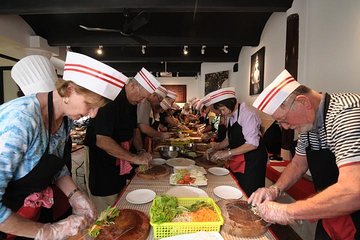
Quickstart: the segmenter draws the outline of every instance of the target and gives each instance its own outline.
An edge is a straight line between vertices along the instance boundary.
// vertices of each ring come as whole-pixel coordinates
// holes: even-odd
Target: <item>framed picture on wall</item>
[[[177,95],[175,102],[178,103],[185,103],[187,98],[187,86],[185,85],[161,85],[164,87],[168,90],[175,92]]]
[[[251,60],[250,79],[250,92],[249,90],[250,95],[254,95],[259,94],[263,91],[264,81],[264,67],[265,51],[265,47],[263,47],[251,56]]]
[[[217,72],[205,74],[205,95],[207,95],[209,93],[225,87],[228,87],[229,71],[219,71],[221,72]]]

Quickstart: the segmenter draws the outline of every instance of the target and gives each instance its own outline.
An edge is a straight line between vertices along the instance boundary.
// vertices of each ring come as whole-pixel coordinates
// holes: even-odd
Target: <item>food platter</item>
[[[126,199],[129,203],[136,204],[144,204],[150,202],[155,198],[156,194],[155,192],[149,189],[138,189],[131,192],[126,195]]]
[[[166,161],[166,164],[173,167],[182,166],[186,166],[195,165],[195,161],[192,160],[187,158],[171,158]]]
[[[240,199],[243,195],[243,193],[237,188],[231,186],[223,185],[221,186],[215,187],[213,191],[215,195],[223,199]]]

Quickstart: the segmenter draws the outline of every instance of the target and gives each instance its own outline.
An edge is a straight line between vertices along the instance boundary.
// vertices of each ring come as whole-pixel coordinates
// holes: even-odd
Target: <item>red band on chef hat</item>
[[[161,86],[159,86],[155,91],[155,92],[164,98],[167,96],[167,91],[168,93],[167,89]]]
[[[201,99],[196,103],[195,108],[197,110],[201,110],[202,109],[204,105],[203,101],[206,100],[205,97]]]
[[[277,109],[287,98],[296,88],[300,85],[287,70],[283,70],[275,79],[270,85],[266,87],[253,103],[254,107],[270,115],[272,115]]]
[[[194,107],[197,105],[200,100],[199,98],[195,98],[195,99],[190,100],[190,105]]]
[[[64,70],[63,79],[72,81],[78,85],[83,87],[98,94],[111,100],[114,100],[119,93],[127,82],[128,82],[128,78],[120,72],[109,66],[99,61],[85,55],[69,51],[67,53]]]
[[[168,90],[167,98],[168,97],[172,99],[176,100],[177,94],[174,92],[170,90]]]
[[[214,91],[205,96],[206,98],[203,102],[205,106],[209,106],[213,104],[221,101],[227,99],[232,98],[236,98],[235,88],[233,87],[227,87],[229,88],[225,88]]]
[[[142,68],[140,72],[137,73],[135,77],[134,77],[136,81],[140,83],[148,92],[153,93],[154,93],[156,89],[160,86],[160,84],[153,75],[144,68]]]
[[[167,110],[171,108],[171,105],[169,101],[165,98],[160,102],[160,106],[165,110]]]
[[[55,89],[55,83],[58,78],[55,69],[53,65],[48,58],[40,55],[32,55],[23,58],[14,65],[11,71],[11,75],[12,77],[25,95],[28,95],[40,92],[49,92]]]

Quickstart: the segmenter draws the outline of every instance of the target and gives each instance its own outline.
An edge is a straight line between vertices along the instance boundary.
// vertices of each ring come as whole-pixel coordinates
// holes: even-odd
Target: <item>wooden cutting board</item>
[[[258,237],[262,235],[267,231],[267,227],[266,227],[260,217],[256,215],[249,209],[246,201],[240,200],[221,200],[215,203],[220,207],[222,215],[224,219],[224,224],[222,230],[234,236],[239,237]]]
[[[137,174],[140,178],[147,179],[157,179],[168,176],[170,173],[170,171],[168,167],[164,165],[156,165],[144,172],[137,172]]]
[[[101,231],[99,235],[94,240],[106,240],[112,239],[121,240],[143,240],[147,239],[149,232],[150,228],[149,219],[146,214],[140,211],[132,209],[121,209],[119,216],[115,219],[115,223],[105,227]],[[67,240],[93,240],[93,238],[90,238],[87,234],[86,236],[80,234],[71,237]]]
[[[203,167],[206,169],[213,167],[222,167],[225,165],[221,162],[217,163],[212,162],[208,160],[207,160],[205,156],[195,159],[196,165]]]

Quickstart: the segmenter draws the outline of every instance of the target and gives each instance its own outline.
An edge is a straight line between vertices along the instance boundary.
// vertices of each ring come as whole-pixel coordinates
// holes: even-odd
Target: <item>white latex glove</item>
[[[35,240],[58,240],[67,239],[68,237],[76,235],[81,230],[85,228],[86,227],[86,223],[87,221],[84,216],[80,216],[72,215],[65,219],[55,223],[51,224],[45,224],[37,233],[35,237]]]
[[[214,162],[218,160],[228,160],[230,158],[229,151],[227,150],[220,150],[222,151],[218,151],[211,156],[210,161],[213,161]]]
[[[278,223],[284,225],[290,224],[295,222],[293,215],[293,214],[288,211],[288,204],[283,204],[271,201],[266,201],[259,205],[258,206],[258,211],[261,218],[267,222],[274,223]]]
[[[266,200],[270,200],[270,201],[274,200],[278,198],[281,192],[279,188],[275,185],[273,185],[268,188],[264,187],[265,188],[259,188],[254,192],[251,195],[247,201],[250,204],[256,206]]]
[[[96,220],[97,216],[97,211],[95,206],[85,193],[81,191],[77,191],[69,200],[70,205],[71,205],[73,210],[73,214],[79,216],[83,216],[86,218],[88,227],[91,224]]]
[[[145,152],[141,152],[135,156],[135,158],[134,163],[140,165],[148,165],[150,160],[152,160],[152,155],[149,153]]]

